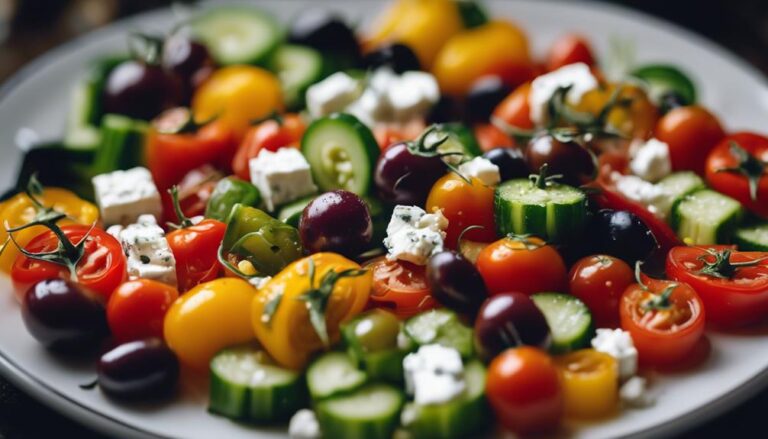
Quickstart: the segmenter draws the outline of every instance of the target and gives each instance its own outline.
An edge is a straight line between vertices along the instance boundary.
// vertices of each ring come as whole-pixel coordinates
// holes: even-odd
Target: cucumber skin
[[[684,223],[685,219],[680,211],[682,204],[690,198],[703,191],[712,191],[708,189],[704,189],[690,193],[676,202],[670,217],[670,225],[677,234],[680,239],[685,241],[689,245],[702,245],[729,244],[732,240],[736,230],[741,221],[743,214],[743,207],[736,211],[715,228],[714,233],[702,240],[698,235],[696,240],[691,237],[681,236],[680,228]],[[719,194],[726,198],[731,198],[723,194]]]
[[[231,5],[229,6],[221,6],[213,8],[194,18],[189,22],[195,35],[210,49],[211,55],[219,65],[224,66],[230,65],[245,64],[267,67],[267,64],[284,39],[285,31],[279,26],[274,18],[266,14],[260,9],[244,5]],[[219,15],[222,14],[241,14],[258,15],[264,24],[268,24],[273,34],[273,38],[262,52],[238,59],[224,59],[220,57],[212,47],[213,45],[203,37],[197,34],[196,27],[203,23],[213,15]]]
[[[387,386],[393,391],[399,393],[400,403],[398,409],[394,411],[393,416],[389,419],[364,423],[356,422],[353,424],[350,419],[339,418],[335,414],[328,410],[323,401],[315,405],[316,414],[321,428],[322,437],[327,438],[362,439],[391,439],[395,430],[399,423],[399,417],[401,409],[405,402],[405,398],[401,391],[397,388]]]
[[[403,360],[407,353],[398,349],[392,349],[374,352],[363,352],[359,346],[354,346],[350,345],[347,350],[348,354],[357,365],[360,368],[366,372],[370,380],[377,382],[385,382],[395,384],[402,384],[404,380]]]
[[[579,299],[568,294],[547,292],[533,294],[531,298],[538,308],[537,297],[541,298],[549,296],[563,296],[569,300],[578,300],[586,308],[590,321],[588,326],[579,337],[566,341],[555,340],[553,333],[552,340],[549,351],[553,354],[562,354],[574,351],[580,349],[590,347],[591,341],[595,334],[596,329],[594,320],[591,315],[589,308]],[[542,309],[542,313],[549,324],[546,314]]]
[[[317,363],[327,356],[329,355],[342,356],[350,362],[350,367],[354,369],[357,367],[353,359],[348,357],[344,352],[333,351],[322,355],[314,360],[312,364],[308,367],[306,375],[307,386],[310,396],[314,402],[317,402],[326,399],[340,396],[351,393],[365,385],[369,379],[365,372],[360,371],[361,380],[351,386],[340,388],[338,387],[332,390],[330,393],[324,394],[319,393],[318,390],[313,389],[309,375],[314,367],[317,367]]]
[[[433,309],[418,314],[408,319],[401,327],[401,335],[410,342],[407,349],[409,352],[416,351],[419,347],[423,345],[436,343],[446,347],[454,348],[458,351],[463,359],[472,358],[475,354],[473,330],[462,323],[459,318],[451,311],[444,309]],[[427,313],[453,313],[454,315],[452,320],[436,329],[436,337],[429,340],[420,340],[419,334],[413,334],[413,328],[414,322],[421,318],[428,318]],[[446,328],[451,331],[446,334]]]
[[[764,242],[759,242],[754,240],[750,238],[742,237],[741,232],[745,231],[759,226],[748,226],[748,227],[741,228],[737,229],[733,236],[733,243],[737,245],[737,248],[741,251],[749,251],[768,252],[768,241]],[[760,228],[768,229],[768,223],[760,225]]]
[[[288,50],[299,50],[306,51],[311,56],[315,57],[318,64],[316,71],[312,75],[311,79],[291,90],[284,86],[283,91],[285,98],[286,106],[289,111],[299,111],[305,107],[305,95],[308,88],[313,84],[319,81],[332,72],[329,71],[326,60],[321,53],[312,47],[288,44],[284,44],[278,47],[270,57],[269,64],[269,69],[279,77],[280,69],[278,64],[281,51]]]

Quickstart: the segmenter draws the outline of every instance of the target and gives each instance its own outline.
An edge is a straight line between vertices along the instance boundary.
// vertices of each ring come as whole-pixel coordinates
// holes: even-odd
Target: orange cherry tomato
[[[471,185],[461,177],[453,173],[448,173],[437,181],[430,191],[426,204],[426,212],[433,212],[439,209],[448,220],[445,242],[448,248],[457,248],[459,235],[465,228],[476,225],[484,228],[470,230],[463,236],[472,241],[490,242],[497,238],[494,219],[494,189],[484,184],[476,178],[471,178]]]
[[[628,286],[634,283],[634,275],[632,269],[623,261],[615,257],[604,255],[596,255],[583,258],[576,262],[571,269],[569,275],[569,281],[570,293],[583,301],[589,308],[597,326],[615,328],[619,326],[619,304],[621,296]]]
[[[232,166],[235,175],[244,180],[250,181],[249,160],[258,156],[259,152],[264,149],[274,152],[283,147],[291,147],[298,148],[306,126],[300,116],[296,114],[286,114],[279,117],[268,119],[254,126],[247,131],[233,159]]]
[[[547,71],[553,71],[570,64],[579,63],[584,63],[591,66],[595,64],[595,60],[588,42],[582,36],[574,34],[570,34],[559,38],[551,47],[547,57],[546,67]]]
[[[673,109],[659,119],[655,129],[655,137],[669,145],[670,158],[673,171],[691,170],[703,176],[708,153],[724,138],[725,134],[718,119],[711,113],[702,107],[694,105]]]
[[[432,298],[430,289],[427,281],[425,267],[402,261],[390,261],[384,257],[380,257],[366,264],[365,268],[372,271],[373,279],[372,289],[369,301],[372,306],[389,309],[400,318],[407,318],[437,306],[437,302]]]
[[[165,314],[179,295],[177,289],[164,283],[149,279],[138,279],[126,282],[117,287],[107,303],[107,320],[113,337],[119,342],[124,342],[152,337],[163,338],[163,326]]]
[[[218,249],[222,242],[227,226],[222,222],[212,219],[204,219],[200,223],[173,231],[167,234],[167,240],[176,261],[176,269],[179,291],[184,292],[201,283],[216,279],[221,272],[221,268],[218,259]]]
[[[493,113],[493,117],[498,119],[513,127],[525,130],[533,129],[534,125],[530,117],[530,112],[529,97],[531,86],[531,82],[526,82],[518,87],[511,93],[500,103],[498,104]]]
[[[488,151],[495,148],[502,147],[512,147],[515,145],[513,139],[504,133],[501,129],[490,123],[484,123],[482,124],[476,124],[473,128],[474,134],[480,146],[483,151]]]

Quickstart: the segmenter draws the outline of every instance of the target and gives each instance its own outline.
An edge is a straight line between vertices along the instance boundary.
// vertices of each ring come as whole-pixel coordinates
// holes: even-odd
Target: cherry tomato
[[[423,311],[434,308],[438,305],[431,295],[431,291],[427,280],[425,267],[402,261],[389,261],[384,257],[380,257],[366,264],[365,268],[373,272],[373,282],[370,300],[373,306],[389,309],[401,318],[406,318],[417,314]]]
[[[757,134],[744,132],[730,135],[721,141],[710,153],[706,163],[706,178],[708,183],[714,189],[738,200],[751,211],[764,218],[768,218],[768,162],[768,138]],[[745,176],[744,171],[752,175],[753,187],[750,187],[750,177]],[[742,158],[737,155],[747,153]]]
[[[489,365],[486,382],[486,395],[497,417],[504,427],[517,433],[524,434],[539,433],[556,429],[562,419],[564,407],[563,391],[558,371],[551,357],[538,348],[525,346],[506,350],[492,361]]]
[[[767,252],[737,252],[725,247],[702,248],[701,247],[674,247],[668,254],[666,265],[667,274],[672,279],[689,284],[697,292],[704,304],[707,320],[720,326],[741,326],[761,320],[768,315],[768,260],[760,258],[768,257]],[[700,273],[702,269],[714,263],[718,263],[710,274]],[[748,266],[737,267],[745,262]]]
[[[605,353],[590,349],[583,349],[555,358],[555,362],[561,374],[564,398],[565,413],[571,416],[582,418],[598,418],[613,414],[617,408],[618,398],[619,371],[616,359]]]
[[[218,182],[221,178],[222,174],[210,165],[205,165],[189,172],[178,184],[179,194],[179,201],[181,209],[185,216],[192,217],[204,215],[209,200]]]
[[[533,129],[534,125],[530,117],[530,111],[529,96],[531,88],[531,82],[526,82],[518,87],[503,100],[495,109],[492,117],[501,120],[512,127],[527,130]]]
[[[501,129],[490,123],[483,123],[474,125],[473,130],[475,136],[480,146],[483,151],[489,151],[496,148],[503,147],[513,147],[514,143],[513,139],[505,134]]]
[[[621,328],[629,332],[638,351],[640,364],[650,366],[670,366],[680,362],[692,353],[703,336],[705,327],[705,311],[702,301],[692,288],[684,283],[653,279],[643,276],[643,285],[637,283],[630,285],[622,295],[620,307]]]
[[[557,292],[566,291],[567,279],[567,272],[565,264],[562,258],[556,250],[537,237],[517,238],[505,237],[491,244],[481,251],[478,257],[476,265],[482,276],[491,295],[507,292],[521,292],[527,294],[552,291]]]
[[[669,145],[670,158],[673,171],[691,170],[703,176],[708,153],[724,138],[725,134],[718,119],[711,113],[702,107],[694,105],[674,108],[659,119],[655,129],[655,137]]]
[[[630,105],[617,105],[610,110],[606,119],[606,124],[614,130],[627,137],[634,138],[648,138],[656,126],[659,116],[658,110],[646,93],[641,87],[629,84],[619,84],[610,83],[586,93],[575,107],[576,110],[590,113],[596,116],[603,110],[610,99],[616,95],[617,88],[620,89],[616,98],[620,100],[627,100]]]
[[[615,328],[619,326],[619,302],[622,294],[630,284],[634,282],[633,270],[623,260],[607,255],[595,255],[583,258],[575,263],[570,271],[569,278],[570,293],[583,301],[589,308],[597,326]]]
[[[547,57],[546,68],[549,71],[557,70],[561,67],[571,64],[578,63],[584,63],[591,66],[595,64],[595,59],[588,42],[582,36],[574,34],[570,34],[559,38],[555,42],[551,47]]]
[[[67,239],[75,246],[85,238],[83,254],[76,266],[76,278],[80,286],[97,294],[103,299],[108,299],[118,285],[124,281],[126,276],[126,262],[121,245],[114,237],[100,229],[82,225],[66,225],[60,227]],[[70,279],[71,275],[67,267],[50,262],[37,260],[21,255],[16,260],[11,271],[11,276],[17,296],[19,300],[32,284],[47,279],[59,278]],[[59,248],[61,240],[51,231],[46,231],[32,239],[25,247],[26,251],[34,253],[50,252]]]
[[[403,124],[378,124],[373,128],[373,132],[380,149],[384,150],[395,144],[416,139],[425,129],[425,122],[421,119],[416,118]]]
[[[266,120],[249,129],[239,147],[231,165],[235,175],[244,180],[250,181],[249,160],[258,156],[259,152],[264,149],[274,152],[283,147],[291,147],[298,148],[302,136],[306,127],[300,116],[296,114],[286,114],[279,117]]]
[[[167,234],[167,240],[176,261],[176,269],[179,291],[184,292],[201,283],[213,280],[218,276],[221,270],[218,260],[218,249],[222,242],[226,229],[226,225],[218,220],[210,219],[204,219],[200,223],[175,230]]]
[[[111,333],[117,341],[124,342],[152,337],[162,338],[164,317],[170,307],[178,297],[178,291],[173,287],[164,283],[148,279],[138,279],[122,283],[110,297],[107,306],[107,319]]]
[[[475,225],[483,227],[482,229],[475,229],[467,231],[464,236],[470,240],[485,242],[496,240],[496,234],[494,218],[494,188],[485,185],[478,179],[472,178],[470,183],[454,173],[448,173],[436,182],[432,188],[427,199],[426,206],[427,212],[433,212],[439,209],[448,220],[445,242],[447,247],[455,249],[458,244],[458,237],[465,228]]]

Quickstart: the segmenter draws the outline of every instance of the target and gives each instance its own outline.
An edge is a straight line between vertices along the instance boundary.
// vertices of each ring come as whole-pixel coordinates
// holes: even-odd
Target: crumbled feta
[[[315,414],[311,409],[301,409],[294,414],[290,420],[289,425],[289,437],[292,439],[319,439],[321,435],[319,423]]]
[[[532,82],[529,96],[530,118],[536,124],[540,125],[546,123],[548,103],[558,88],[572,86],[565,97],[568,104],[577,105],[584,94],[598,87],[598,82],[592,73],[588,65],[584,63],[577,63],[564,66],[556,70],[537,77]]]
[[[276,206],[289,202],[316,192],[317,188],[313,182],[309,164],[299,150],[294,148],[281,148],[274,152],[262,149],[257,157],[250,160],[249,165],[252,183],[259,189],[268,211],[274,211]]]
[[[463,365],[461,357],[458,350],[435,344],[421,346],[417,352],[409,354],[404,358],[403,363],[405,378],[406,391],[413,396],[416,404],[426,405],[444,403],[452,400],[463,393],[466,387]]]
[[[653,398],[647,393],[647,381],[645,378],[638,376],[634,376],[621,385],[619,392],[620,399],[626,406],[640,408],[649,406],[654,402]]]
[[[475,158],[467,162],[461,164],[458,169],[463,176],[470,178],[477,178],[484,184],[490,186],[498,184],[501,180],[499,167],[486,158],[480,157],[475,157]]]
[[[654,183],[669,175],[672,171],[669,148],[667,143],[652,138],[647,141],[636,146],[633,152],[629,167],[632,173],[643,179]]]
[[[122,224],[128,224],[134,222],[141,214],[149,214],[159,219],[162,213],[162,206],[159,192],[148,169],[141,167],[125,170],[119,170],[95,176],[92,180],[96,201],[100,208],[101,218],[105,225]]]
[[[166,239],[162,228],[158,226],[156,220],[152,215],[141,215],[135,223],[121,229],[122,230],[113,229],[113,232],[117,232],[127,260],[127,270],[131,279],[151,279],[175,286],[177,284],[175,259]]]
[[[345,111],[357,117],[361,122],[370,127],[374,126],[378,121],[387,121],[392,119],[392,108],[385,92],[380,92],[369,86],[358,99],[349,105]]]
[[[634,346],[633,341],[629,333],[620,329],[601,328],[596,330],[596,335],[591,341],[592,347],[598,351],[608,354],[615,358],[618,364],[619,370],[619,376],[622,381],[629,379],[636,374],[638,362],[638,354],[637,350]]]
[[[668,196],[662,188],[637,176],[631,175],[624,175],[614,172],[611,176],[617,190],[625,197],[643,205],[650,211],[659,218],[664,219],[666,214],[665,203],[668,203]]]
[[[397,205],[394,210],[387,228],[387,236],[383,241],[388,250],[387,259],[392,260],[404,260],[419,265],[425,265],[430,256],[443,250],[446,229],[448,225],[448,221],[439,210],[432,214],[428,214],[422,209],[416,206],[409,206]]]
[[[361,83],[344,72],[338,72],[333,74],[321,81],[309,87],[306,93],[306,98],[307,108],[311,116],[316,118],[328,115],[332,113],[341,111],[358,98],[362,91]]]

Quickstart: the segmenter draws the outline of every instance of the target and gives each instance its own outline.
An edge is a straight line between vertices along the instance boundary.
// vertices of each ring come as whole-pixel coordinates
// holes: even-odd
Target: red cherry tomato
[[[389,309],[401,318],[407,318],[429,309],[435,308],[438,304],[432,297],[427,280],[425,267],[402,261],[389,261],[384,257],[380,257],[366,264],[365,268],[372,271],[373,277],[373,284],[370,296],[371,306]]]
[[[632,269],[623,261],[615,257],[604,255],[595,255],[583,258],[575,263],[570,271],[569,278],[570,293],[583,301],[590,308],[597,327],[610,327],[615,328],[619,326],[619,304],[622,294],[634,281],[634,275]]]
[[[266,120],[249,129],[239,146],[232,162],[232,168],[235,174],[243,180],[250,181],[249,160],[258,156],[262,148],[273,152],[283,147],[292,147],[297,148],[306,127],[301,117],[296,114],[286,114],[279,117]]]
[[[528,130],[532,129],[534,125],[530,118],[530,112],[529,97],[531,86],[530,81],[519,86],[500,103],[498,104],[493,113],[493,117],[502,121],[511,126],[519,129]]]
[[[111,333],[119,343],[153,337],[163,338],[163,327],[165,314],[179,295],[177,290],[171,286],[160,282],[148,279],[140,279],[122,283],[110,297],[107,306],[107,318]]]
[[[221,268],[218,259],[218,249],[222,242],[226,229],[226,225],[218,220],[206,219],[198,224],[172,231],[167,235],[167,239],[176,261],[176,268],[179,291],[184,292],[201,283],[213,280],[220,274]]]
[[[724,138],[725,134],[718,119],[707,110],[695,105],[683,107],[674,108],[658,120],[655,130],[655,137],[668,144],[669,148],[671,164],[674,171],[691,170],[703,176],[708,153]]]
[[[581,62],[591,66],[595,64],[595,59],[587,40],[579,35],[570,34],[559,38],[550,49],[547,59],[546,65],[547,71],[552,71],[567,65]]]
[[[757,134],[744,132],[730,135],[721,141],[710,153],[706,165],[706,180],[712,188],[736,199],[751,211],[764,218],[768,218],[768,138]],[[750,178],[736,169],[748,170],[753,169],[754,193],[750,185]],[[742,158],[737,155],[744,153],[748,154]]]
[[[515,145],[513,139],[505,134],[503,131],[494,125],[489,123],[487,124],[476,124],[473,128],[475,136],[480,146],[483,151],[488,151],[495,148],[502,147],[512,147]]]

